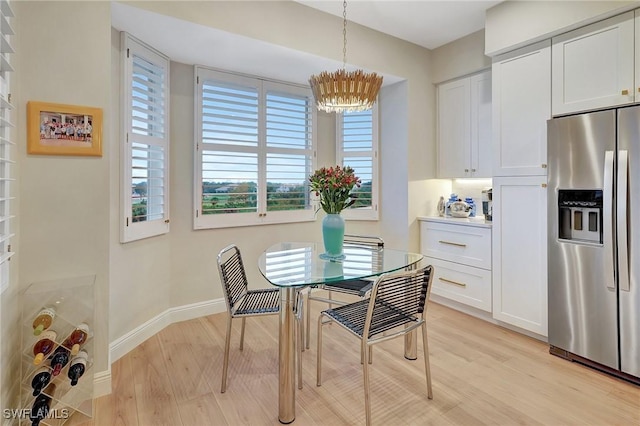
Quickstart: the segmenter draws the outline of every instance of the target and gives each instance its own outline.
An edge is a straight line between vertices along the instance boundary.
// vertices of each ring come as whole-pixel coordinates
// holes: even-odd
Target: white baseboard
[[[112,390],[111,387],[111,364],[125,355],[146,340],[159,332],[169,325],[174,323],[197,318],[226,311],[226,305],[224,299],[221,298],[172,308],[168,309],[117,339],[109,345],[109,369],[98,373],[94,374],[94,398],[110,394]]]
[[[510,330],[544,342],[548,342],[548,338],[538,334],[504,322],[496,320],[493,318],[491,313],[442,297],[431,293],[429,300],[459,311]]]
[[[109,365],[116,361],[146,340],[162,330],[170,324],[226,311],[226,305],[223,298],[170,308],[127,333],[109,344],[109,348],[110,354]]]
[[[107,395],[111,393],[111,369],[109,368],[108,370],[100,372],[94,374],[94,387],[93,391],[94,393],[93,398],[95,399],[99,397]]]

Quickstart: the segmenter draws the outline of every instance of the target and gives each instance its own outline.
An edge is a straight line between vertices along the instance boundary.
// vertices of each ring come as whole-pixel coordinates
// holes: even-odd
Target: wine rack
[[[50,381],[55,387],[55,392],[50,392],[51,387],[46,386],[42,393],[51,398],[48,416],[40,421],[40,425],[60,426],[73,416],[84,416],[90,419],[93,415],[93,366],[94,346],[93,327],[95,323],[94,310],[94,289],[95,275],[49,281],[33,283],[22,293],[22,340],[20,402],[23,414],[19,416],[19,425],[31,425],[29,413],[36,399],[31,383],[34,373],[43,366],[53,370],[50,365],[51,357],[66,338],[82,323],[88,324],[90,329],[88,337],[82,345],[80,350],[84,350],[89,354],[84,373],[75,386],[71,386],[68,373],[73,355],[57,376],[52,376]],[[53,348],[39,365],[34,364],[33,347],[42,335],[34,336],[33,321],[42,308],[54,307],[56,314],[48,330],[55,330],[57,334]]]

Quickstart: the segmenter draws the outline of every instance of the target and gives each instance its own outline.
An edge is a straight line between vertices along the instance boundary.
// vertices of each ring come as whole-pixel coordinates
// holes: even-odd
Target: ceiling
[[[347,4],[347,20],[430,49],[436,48],[484,28],[485,20],[485,11],[502,1],[470,1],[448,0],[443,1],[423,0],[350,0]],[[343,17],[343,0],[296,0],[297,2],[322,11],[338,16]]]
[[[112,26],[118,30],[126,31],[168,56],[174,61],[186,64],[197,64],[234,72],[256,75],[256,64],[260,64],[260,77],[308,85],[308,76],[326,69],[337,69],[341,67],[341,62],[265,42],[137,8],[118,2],[111,2]],[[484,27],[484,10],[500,1],[438,1],[418,0],[410,1],[396,0],[374,1],[352,0],[347,6],[347,18],[362,25],[429,48],[436,47],[474,32]],[[300,1],[299,3],[330,13],[342,16],[342,1],[329,0],[325,1]],[[401,81],[400,77],[382,73],[385,85]]]

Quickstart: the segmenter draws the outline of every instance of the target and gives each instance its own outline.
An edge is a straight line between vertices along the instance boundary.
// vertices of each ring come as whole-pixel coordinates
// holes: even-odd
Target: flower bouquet
[[[356,196],[351,193],[354,187],[360,187],[361,181],[355,174],[353,169],[349,166],[343,167],[339,166],[318,169],[309,178],[310,190],[320,197],[320,206],[327,214],[322,222],[323,241],[326,252],[320,255],[323,259],[334,260],[344,259],[343,251],[344,233],[344,220],[339,213],[355,203]]]
[[[317,170],[309,177],[310,189],[315,195],[320,197],[320,207],[328,214],[338,214],[343,210],[354,204],[356,196],[351,193],[354,187],[360,187],[361,181],[355,174],[353,169],[349,166],[342,167],[338,165],[330,168],[323,167]]]

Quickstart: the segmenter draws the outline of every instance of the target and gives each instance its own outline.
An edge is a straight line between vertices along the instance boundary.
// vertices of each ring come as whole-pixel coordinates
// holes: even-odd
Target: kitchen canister
[[[475,217],[476,215],[476,206],[472,197],[466,197],[464,201],[468,204],[470,208],[470,212],[469,217]]]

